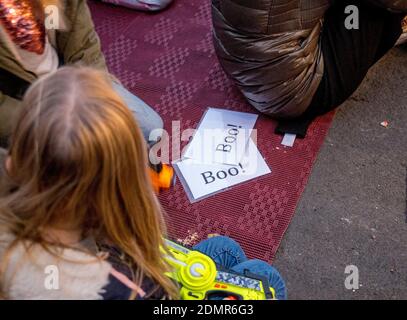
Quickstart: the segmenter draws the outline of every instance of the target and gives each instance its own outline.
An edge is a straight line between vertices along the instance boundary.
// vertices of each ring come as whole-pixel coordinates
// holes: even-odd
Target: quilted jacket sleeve
[[[407,0],[367,0],[365,1],[388,9],[392,11],[401,12],[407,13]]]

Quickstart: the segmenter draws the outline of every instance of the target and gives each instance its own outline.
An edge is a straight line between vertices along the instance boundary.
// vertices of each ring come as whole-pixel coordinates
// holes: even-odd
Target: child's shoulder
[[[142,288],[138,287],[132,280],[132,271],[118,257],[121,253],[110,250],[104,251],[110,255],[107,259],[101,259],[92,254],[73,249],[52,248],[52,252],[39,245],[25,244],[18,242],[11,250],[7,250],[16,238],[9,233],[0,232],[0,261],[6,261],[6,270],[4,276],[4,288],[9,299],[32,300],[67,300],[71,299],[78,300],[126,300],[133,297],[133,293],[137,292],[136,298],[163,299],[166,295],[150,278],[145,278],[142,284]]]
[[[31,245],[27,250],[27,244],[22,243],[18,243],[8,252],[8,248],[15,238],[9,234],[2,234],[0,237],[0,259],[6,262],[6,271],[4,275],[4,284],[8,297],[12,299],[81,299],[85,299],[92,300],[103,299],[104,289],[109,283],[112,266],[108,262],[98,259],[91,255],[78,250],[68,249],[55,249],[55,252],[51,252],[38,245]]]

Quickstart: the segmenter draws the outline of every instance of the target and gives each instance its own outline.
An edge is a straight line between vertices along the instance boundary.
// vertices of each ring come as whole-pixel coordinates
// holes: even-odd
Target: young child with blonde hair
[[[64,67],[34,83],[23,99],[22,111],[13,132],[5,167],[7,182],[2,182],[4,195],[0,200],[0,291],[6,299],[157,299],[177,297],[177,287],[164,275],[168,268],[159,249],[164,245],[165,225],[161,209],[152,187],[148,170],[147,148],[145,140],[131,112],[112,87],[110,78],[102,72],[87,68]]]

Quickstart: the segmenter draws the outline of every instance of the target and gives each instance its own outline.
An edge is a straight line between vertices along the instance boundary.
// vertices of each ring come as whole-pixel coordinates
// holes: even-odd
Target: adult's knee
[[[247,258],[243,250],[237,242],[232,239],[228,237],[222,236],[217,236],[205,240],[194,246],[194,250],[200,251],[200,252],[205,254],[212,258],[216,264],[227,269],[233,268],[232,267],[247,260]]]
[[[225,248],[235,248],[239,247],[239,244],[234,240],[228,237],[224,236],[216,236],[204,240],[195,246],[194,249],[200,251],[200,248],[205,247],[213,247],[220,248],[223,250]]]

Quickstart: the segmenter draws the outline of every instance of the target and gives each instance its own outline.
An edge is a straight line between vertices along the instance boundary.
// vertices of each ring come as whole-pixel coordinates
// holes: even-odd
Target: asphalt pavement
[[[318,158],[305,191],[278,253],[274,264],[286,279],[290,299],[407,299],[407,128],[407,49],[395,48],[372,69],[359,89],[338,111]],[[345,268],[352,265],[358,268],[353,270],[352,276],[359,275],[359,286],[356,290],[356,277],[352,277],[354,290],[345,287]]]

